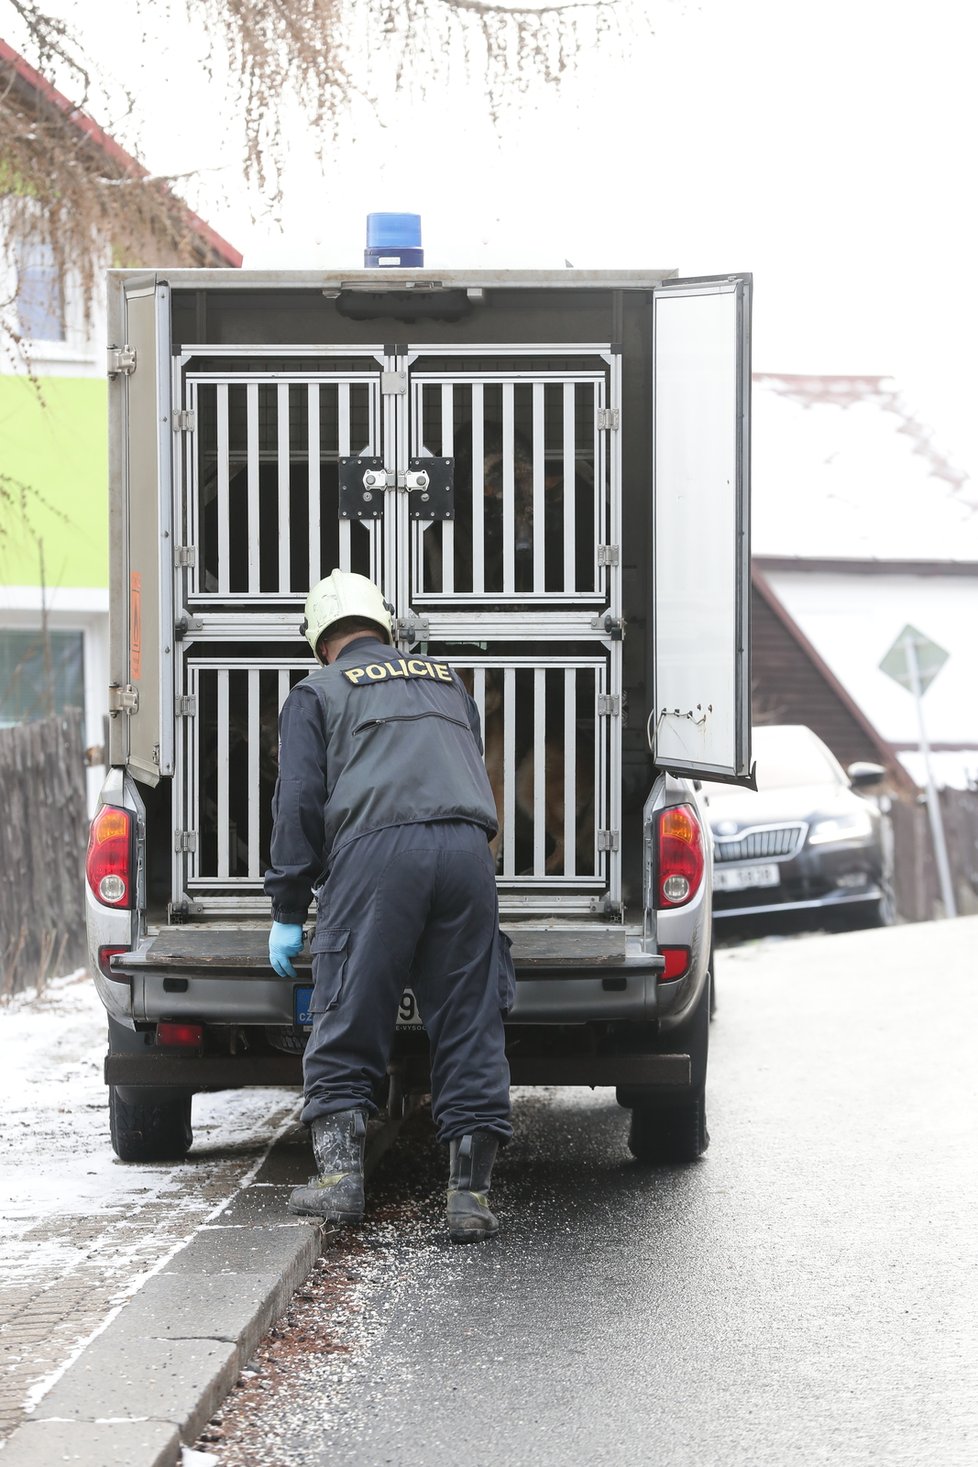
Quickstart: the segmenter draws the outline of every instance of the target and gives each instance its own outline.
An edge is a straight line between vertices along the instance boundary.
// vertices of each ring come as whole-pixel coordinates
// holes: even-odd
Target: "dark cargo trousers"
[[[505,1055],[502,1009],[512,1003],[512,968],[505,939],[500,939],[494,867],[485,830],[469,822],[455,820],[400,826],[362,836],[343,846],[332,862],[321,895],[312,946],[314,990],[311,1006],[312,1027],[304,1058],[305,1124],[325,1114],[356,1108],[376,1112],[375,1094],[386,1074],[399,1001],[405,986],[413,987],[431,1048],[432,1109],[439,1140],[447,1142],[477,1129],[487,1129],[504,1140],[510,1137],[509,1070]]]

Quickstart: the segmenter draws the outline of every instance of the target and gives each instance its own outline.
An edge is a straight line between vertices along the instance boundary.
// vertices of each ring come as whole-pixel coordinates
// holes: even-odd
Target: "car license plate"
[[[714,867],[714,889],[720,891],[739,891],[755,888],[768,888],[780,885],[780,871],[776,864],[736,867],[728,869]]]
[[[397,1009],[396,1025],[398,1029],[423,1027],[415,995],[411,989],[405,989]],[[295,1025],[309,1030],[312,1025],[312,1016],[310,1009],[313,991],[313,987],[301,987],[294,990],[294,1003]]]

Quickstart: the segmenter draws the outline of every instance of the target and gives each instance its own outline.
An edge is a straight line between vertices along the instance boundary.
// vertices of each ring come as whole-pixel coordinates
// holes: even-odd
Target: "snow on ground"
[[[20,1420],[26,1400],[37,1400],[79,1348],[142,1283],[230,1199],[258,1165],[272,1139],[297,1112],[298,1095],[287,1089],[243,1090],[194,1097],[194,1147],[185,1163],[132,1165],[119,1162],[110,1147],[107,1093],[102,1076],[106,1028],[105,1014],[89,976],[81,971],[48,984],[41,994],[28,993],[0,1008],[0,1236],[0,1436]]]

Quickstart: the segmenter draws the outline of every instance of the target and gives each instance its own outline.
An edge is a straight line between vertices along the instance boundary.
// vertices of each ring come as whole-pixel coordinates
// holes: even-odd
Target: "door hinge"
[[[174,410],[171,419],[173,432],[196,432],[197,420],[197,415],[195,411],[187,409]]]
[[[135,348],[128,344],[123,346],[108,347],[107,352],[107,375],[112,378],[122,375],[130,375],[136,370],[137,354]]]
[[[408,379],[407,372],[402,370],[381,371],[381,395],[403,395],[407,393]]]
[[[621,700],[619,695],[605,694],[599,694],[597,698],[597,716],[620,717],[621,709]]]
[[[139,690],[131,684],[124,686],[114,684],[109,687],[108,707],[110,715],[116,715],[122,712],[130,716],[138,712],[139,702]]]
[[[599,566],[608,565],[618,565],[620,560],[620,547],[617,545],[599,545],[597,547],[597,563]]]
[[[599,852],[604,851],[618,851],[620,843],[620,832],[616,830],[605,829],[597,831],[597,849]]]
[[[174,563],[176,567],[195,567],[197,562],[196,551],[196,547],[191,545],[175,546],[174,553]]]
[[[190,615],[185,609],[181,609],[175,621],[174,632],[176,641],[183,641],[189,633],[203,630],[203,623],[201,619]]]
[[[191,853],[196,852],[197,846],[197,832],[188,830],[176,830],[174,840],[174,848],[177,853]]]
[[[174,707],[176,717],[183,717],[192,718],[197,716],[197,699],[196,695],[180,695],[175,698]]]
[[[620,408],[598,408],[597,413],[597,419],[596,426],[599,431],[611,431],[620,429]]]

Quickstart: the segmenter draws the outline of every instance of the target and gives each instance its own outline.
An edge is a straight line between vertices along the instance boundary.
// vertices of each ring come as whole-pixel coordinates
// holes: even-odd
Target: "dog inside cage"
[[[461,652],[454,663],[479,708],[485,757],[500,827],[492,843],[498,874],[504,878],[588,878],[597,875],[596,819],[601,757],[595,704],[601,669],[593,663],[582,666],[539,666],[525,656],[505,664],[467,664]]]
[[[449,390],[441,384],[423,384],[416,448],[422,452],[454,458],[454,515],[450,521],[435,521],[424,530],[418,591],[434,595],[593,595],[599,587],[595,548],[602,538],[606,512],[606,497],[595,432],[595,383],[477,383],[454,384]]]

